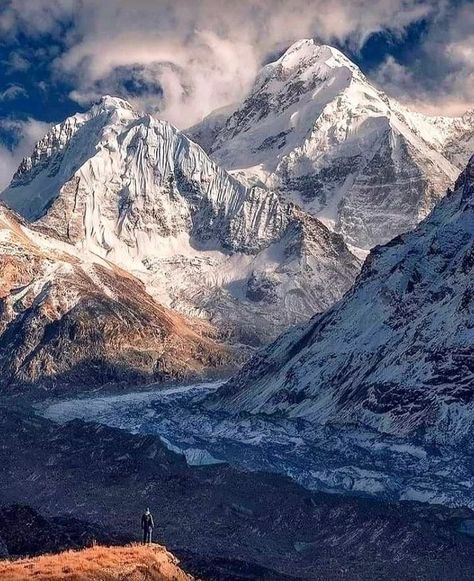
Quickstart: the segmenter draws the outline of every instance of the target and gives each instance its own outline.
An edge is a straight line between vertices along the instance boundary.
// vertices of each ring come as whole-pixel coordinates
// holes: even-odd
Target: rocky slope
[[[292,323],[307,319],[311,313],[328,307],[349,288],[360,267],[359,261],[349,251],[341,237],[332,233],[318,221],[269,191],[243,185],[211,161],[202,149],[169,124],[137,113],[124,101],[106,96],[87,113],[75,115],[53,128],[37,145],[31,157],[23,161],[10,186],[1,196],[8,205],[28,219],[55,233],[78,248],[90,250],[128,270],[145,282],[149,291],[162,303],[180,311],[209,319],[227,333],[231,340],[253,345],[266,341]]]
[[[0,558],[10,557],[29,556],[81,548],[91,546],[96,542],[103,544],[124,544],[129,540],[125,537],[112,534],[105,529],[87,522],[71,518],[47,518],[37,512],[27,505],[14,504],[9,506],[0,506]]]
[[[73,246],[48,235],[41,228],[28,226],[10,211],[0,205],[0,386],[8,390],[39,384],[43,387],[68,384],[73,388],[92,388],[109,382],[178,379],[195,375],[230,363],[231,358],[227,350],[214,340],[212,327],[202,321],[191,321],[161,306],[148,294],[140,281],[107,261],[86,252],[79,253]]]
[[[470,450],[474,418],[474,311],[472,283],[474,259],[474,156],[457,181],[455,191],[449,193],[414,231],[400,236],[371,252],[354,287],[338,304],[299,329],[290,331],[253,358],[236,377],[218,391],[214,405],[228,410],[285,414],[292,417],[303,417],[318,424],[367,427],[394,435],[417,437],[429,442],[463,445]]]
[[[458,167],[464,167],[466,160],[466,156],[471,155],[474,150],[474,107],[465,113],[462,117],[452,119],[438,118],[438,123],[443,123],[447,124],[447,128],[446,132],[447,138],[443,145],[443,153],[452,163]]]
[[[216,161],[234,174],[277,191],[320,219],[333,230],[341,233],[350,245],[366,250],[412,228],[427,215],[436,202],[452,184],[472,152],[472,112],[463,118],[429,117],[410,111],[372,86],[356,65],[335,48],[317,45],[313,40],[302,40],[291,46],[283,56],[262,68],[246,98],[224,122],[220,111],[189,130],[188,134],[206,147]]]

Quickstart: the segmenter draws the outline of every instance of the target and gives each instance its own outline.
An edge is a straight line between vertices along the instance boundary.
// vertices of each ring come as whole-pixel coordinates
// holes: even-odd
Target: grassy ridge
[[[31,579],[38,581],[149,581],[192,581],[192,577],[181,570],[175,557],[159,545],[144,546],[133,544],[127,546],[115,547],[97,546],[77,551],[68,551],[57,554],[50,554],[32,558],[0,561],[0,580],[5,581],[23,581]]]

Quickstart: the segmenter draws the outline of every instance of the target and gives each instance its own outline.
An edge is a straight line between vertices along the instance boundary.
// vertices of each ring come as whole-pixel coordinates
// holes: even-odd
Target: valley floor
[[[50,531],[64,531],[65,521],[93,523],[107,534],[138,541],[140,533],[139,520],[144,507],[150,506],[156,521],[155,539],[179,557],[185,570],[208,581],[278,580],[371,581],[443,580],[454,581],[471,579],[474,568],[474,513],[471,509],[398,501],[399,490],[391,482],[406,484],[400,474],[414,470],[417,461],[420,472],[429,465],[421,448],[376,440],[373,434],[358,434],[357,447],[348,435],[319,433],[304,422],[241,415],[237,419],[206,410],[202,399],[218,387],[219,381],[198,384],[149,387],[143,392],[87,396],[37,403],[33,409],[25,399],[0,403],[0,496],[2,504],[26,503],[56,524]],[[1,532],[8,555],[29,554],[28,544],[21,544],[9,527]],[[384,473],[388,488],[379,490],[368,486]],[[328,475],[337,479],[331,488],[320,475],[323,467]],[[388,463],[398,457],[395,473],[386,474]],[[434,484],[425,476],[427,489]],[[323,491],[343,492],[347,494],[328,494]],[[74,536],[81,525],[74,524]]]

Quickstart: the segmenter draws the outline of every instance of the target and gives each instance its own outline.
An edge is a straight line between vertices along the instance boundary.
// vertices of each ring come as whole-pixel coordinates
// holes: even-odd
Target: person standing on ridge
[[[153,517],[148,507],[142,516],[141,520],[141,524],[143,531],[143,544],[152,544],[152,532],[154,525]]]

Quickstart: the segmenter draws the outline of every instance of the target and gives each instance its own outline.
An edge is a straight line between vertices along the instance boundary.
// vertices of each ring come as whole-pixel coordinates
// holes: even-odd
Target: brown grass
[[[183,572],[179,567],[176,558],[159,545],[143,546],[139,544],[119,547],[97,546],[78,551],[68,551],[58,554],[50,554],[32,558],[0,561],[0,580],[5,581],[23,581],[27,580],[44,581],[184,581],[192,581],[192,577]]]

